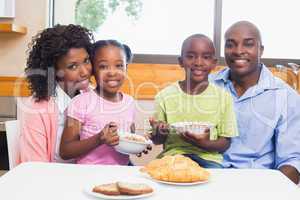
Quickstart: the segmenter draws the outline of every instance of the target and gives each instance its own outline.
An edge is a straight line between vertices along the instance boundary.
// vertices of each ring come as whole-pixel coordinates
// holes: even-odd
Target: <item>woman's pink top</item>
[[[18,102],[18,117],[20,120],[19,157],[19,162],[34,161],[40,161],[49,162],[53,161],[54,155],[54,150],[56,141],[56,137],[58,122],[58,108],[53,98],[48,101],[35,102],[33,98],[30,97]]]
[[[18,119],[20,122],[20,133],[18,154],[19,154],[17,161],[19,163],[29,161],[55,162],[55,156],[56,146],[57,136],[60,118],[59,114],[60,112],[56,101],[63,103],[68,103],[68,100],[66,99],[66,95],[59,95],[59,93],[57,97],[51,97],[47,102],[46,100],[37,102],[33,97],[26,97],[18,99]],[[93,89],[90,87],[83,91],[83,93]]]

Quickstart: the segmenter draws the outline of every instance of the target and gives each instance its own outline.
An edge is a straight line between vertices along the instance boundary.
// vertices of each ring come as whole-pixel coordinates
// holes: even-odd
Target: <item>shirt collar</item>
[[[269,69],[263,64],[262,63],[262,67],[259,79],[257,85],[257,89],[264,90],[271,90],[280,88],[278,82],[275,77]]]
[[[60,113],[64,113],[65,110],[71,101],[71,99],[59,85],[57,83],[56,90],[56,94],[55,99],[54,97],[56,103],[58,107],[58,109]]]
[[[226,83],[231,80],[229,80],[230,71],[229,67],[225,67],[225,68],[221,70],[221,71],[215,74],[214,74],[213,78],[214,76],[213,80],[216,81],[224,81],[222,82]]]
[[[256,89],[263,90],[273,89],[277,89],[280,88],[274,76],[270,70],[263,64],[262,63],[262,67],[260,75],[258,82],[256,86]],[[227,82],[232,81],[229,79],[230,73],[230,69],[231,68],[227,67],[221,71],[215,76],[214,80],[217,81],[222,81],[226,84]]]

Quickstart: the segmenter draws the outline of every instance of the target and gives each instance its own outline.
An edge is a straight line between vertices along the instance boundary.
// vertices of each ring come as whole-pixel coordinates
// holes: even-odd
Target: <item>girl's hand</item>
[[[148,152],[152,150],[152,146],[150,145],[148,145],[145,150],[144,150],[140,153],[136,154],[137,157],[140,157],[144,154],[148,154]]]
[[[146,149],[145,149],[140,153],[136,154],[137,157],[140,157],[144,154],[148,154],[148,152],[152,150],[152,145],[150,144],[148,145],[147,145]],[[145,134],[144,137],[148,140],[150,140],[151,139],[149,135],[147,134]]]
[[[149,122],[150,124],[154,133],[150,134],[153,136],[157,134],[163,135],[165,136],[169,134],[170,130],[170,128],[168,124],[164,122],[160,121],[156,121],[155,119],[151,118],[150,117]]]
[[[101,142],[110,146],[114,146],[119,144],[119,137],[117,131],[118,128],[116,123],[112,122],[111,122],[105,126],[100,133],[100,141],[103,141]]]

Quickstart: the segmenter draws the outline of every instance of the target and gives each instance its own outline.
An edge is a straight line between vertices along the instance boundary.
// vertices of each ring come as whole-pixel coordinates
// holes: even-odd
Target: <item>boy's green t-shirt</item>
[[[183,92],[180,87],[178,82],[177,82],[167,87],[157,94],[155,98],[155,118],[170,124],[177,122],[208,122],[216,126],[215,127],[210,134],[210,139],[214,140],[221,136],[226,137],[234,137],[238,135],[236,119],[234,111],[232,97],[228,92],[211,83],[209,85],[200,95],[190,95]],[[181,154],[196,154],[201,158],[219,163],[221,163],[223,158],[219,152],[210,152],[203,150],[198,147],[186,142],[175,132],[171,131],[164,145],[164,151],[158,156]]]

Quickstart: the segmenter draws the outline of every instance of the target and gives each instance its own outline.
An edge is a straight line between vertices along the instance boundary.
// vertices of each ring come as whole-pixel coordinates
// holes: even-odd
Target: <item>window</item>
[[[300,63],[300,53],[299,49],[300,39],[300,30],[298,27],[298,19],[300,18],[299,5],[298,1],[288,0],[274,1],[248,0],[241,1],[231,0],[188,0],[184,1],[164,0],[54,0],[50,0],[54,2],[54,24],[59,23],[63,24],[74,23],[89,23],[89,26],[93,27],[96,39],[116,39],[129,45],[135,54],[135,62],[156,63],[177,63],[177,56],[180,52],[181,44],[184,39],[188,36],[195,33],[204,33],[214,40],[215,45],[217,49],[217,56],[222,57],[224,52],[223,48],[224,44],[223,38],[225,30],[232,24],[237,21],[246,20],[250,21],[257,25],[261,32],[263,42],[265,49],[263,57],[266,64],[286,64],[289,62]],[[86,3],[91,3],[90,7],[84,7]],[[102,13],[93,17],[92,13]],[[225,64],[222,58],[220,64]],[[78,15],[83,18],[80,21]]]
[[[107,12],[105,21],[94,30],[96,39],[117,39],[129,45],[136,54],[159,54],[178,55],[183,40],[190,35],[196,33],[203,33],[213,38],[213,25],[214,1],[208,0],[188,0],[184,1],[164,0],[138,0],[141,6],[136,18],[128,16],[126,9],[127,3],[119,0],[120,4],[113,13],[107,8]],[[71,19],[55,18],[57,19],[56,23],[65,23]],[[98,0],[82,0],[81,3],[83,4],[89,1],[94,3]],[[64,2],[61,0],[56,2],[59,3]],[[111,1],[103,1],[107,3]],[[61,12],[65,12],[64,8]],[[102,5],[99,2],[99,7]],[[57,6],[61,9],[62,6]]]
[[[230,25],[237,21],[246,20],[253,22],[259,29],[261,31],[262,41],[265,48],[263,58],[296,59],[300,59],[300,31],[298,19],[300,19],[300,14],[299,10],[300,2],[292,0],[276,1],[271,1],[251,0],[245,1],[227,0],[223,0],[222,23],[222,36],[226,30]],[[223,36],[222,38],[222,47],[224,46]],[[222,48],[222,54],[223,56],[224,49]]]

